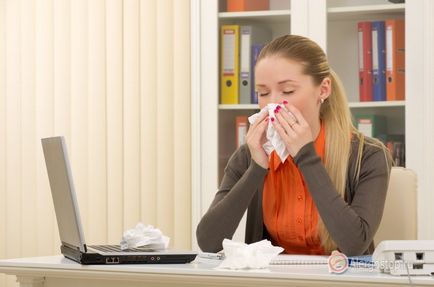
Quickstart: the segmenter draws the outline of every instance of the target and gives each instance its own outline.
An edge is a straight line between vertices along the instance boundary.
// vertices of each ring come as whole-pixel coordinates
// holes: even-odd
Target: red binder
[[[246,116],[236,116],[236,147],[238,148],[242,145],[246,143],[246,141],[245,137],[247,133],[248,127],[248,117]]]
[[[373,101],[372,88],[372,43],[371,22],[358,22],[358,42],[359,46],[358,50],[359,54],[359,97],[360,101]]]
[[[401,100],[405,100],[405,24],[404,20],[393,19],[385,20],[386,38],[386,96],[388,101]]]

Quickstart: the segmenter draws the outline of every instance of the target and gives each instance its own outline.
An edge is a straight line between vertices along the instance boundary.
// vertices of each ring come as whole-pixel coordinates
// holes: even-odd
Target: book
[[[405,167],[405,144],[400,141],[396,141],[391,140],[387,141],[386,146],[388,149],[394,162],[395,167],[396,166],[400,166]]]

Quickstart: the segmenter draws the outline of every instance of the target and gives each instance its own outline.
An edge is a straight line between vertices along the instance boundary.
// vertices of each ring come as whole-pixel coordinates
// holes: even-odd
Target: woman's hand
[[[262,145],[266,142],[266,130],[268,126],[268,112],[262,112],[257,119],[254,124],[250,126],[246,136],[246,142],[249,148],[252,158],[257,164],[266,169],[268,169],[269,161],[268,157]]]
[[[304,118],[299,110],[292,105],[284,104],[286,109],[278,107],[275,111],[275,115],[277,120],[272,121],[273,126],[278,133],[282,139],[287,149],[292,157],[296,155],[302,147],[308,143],[313,141],[313,137],[312,133],[311,128]]]

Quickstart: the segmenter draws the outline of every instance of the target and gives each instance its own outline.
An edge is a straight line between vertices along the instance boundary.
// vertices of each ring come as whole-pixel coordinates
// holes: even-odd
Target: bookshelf
[[[224,1],[220,0],[207,1],[207,7],[200,5],[199,1],[193,1],[199,14],[196,20],[202,27],[196,31],[199,54],[192,52],[193,71],[196,63],[197,77],[193,79],[193,105],[193,115],[195,104],[197,113],[192,120],[195,127],[195,116],[200,127],[193,134],[193,149],[199,151],[193,158],[193,204],[198,210],[193,222],[194,227],[211,202],[218,187],[225,163],[235,148],[234,133],[235,129],[234,120],[237,115],[250,115],[258,110],[258,106],[253,104],[239,105],[220,105],[219,84],[219,27],[223,24],[258,24],[270,27],[274,38],[283,34],[290,33],[304,35],[314,40],[326,51],[331,65],[339,75],[345,86],[352,114],[379,114],[387,117],[388,133],[405,135],[406,155],[406,166],[417,172],[419,179],[419,189],[418,198],[419,208],[418,225],[420,238],[427,237],[434,238],[434,224],[427,219],[434,217],[434,211],[427,202],[434,202],[434,194],[431,190],[434,185],[434,150],[431,145],[434,140],[434,90],[431,82],[434,77],[434,3],[426,0],[419,1],[407,0],[405,4],[394,4],[384,0],[329,0],[325,1],[301,0],[270,0],[271,11],[239,12],[224,12]],[[390,18],[406,18],[406,101],[380,102],[359,102],[358,95],[357,21],[384,20]],[[275,7],[276,2],[284,3],[282,7]]]
[[[382,137],[383,140],[396,141],[398,137],[405,145],[405,101],[375,102],[359,102],[358,38],[357,23],[363,21],[371,21],[391,19],[405,19],[405,4],[395,4],[384,1],[377,1],[371,4],[371,1],[336,1],[327,1],[327,52],[330,64],[340,77],[346,89],[348,100],[354,118],[371,116],[376,115],[385,117],[387,127],[386,132],[387,136]],[[403,159],[396,159],[397,163],[403,164]]]
[[[289,34],[291,30],[290,28],[291,12],[290,5],[292,1],[288,0],[270,1],[270,10],[264,11],[226,12],[225,0],[219,0],[218,27],[222,25],[236,24],[243,25],[253,25],[266,27],[272,33],[272,38],[276,38],[282,35]],[[219,104],[218,109],[218,181],[221,181],[225,167],[231,155],[236,148],[235,131],[235,118],[238,116],[251,115],[259,110],[258,104],[249,104],[227,105]],[[220,96],[218,100],[220,103]]]

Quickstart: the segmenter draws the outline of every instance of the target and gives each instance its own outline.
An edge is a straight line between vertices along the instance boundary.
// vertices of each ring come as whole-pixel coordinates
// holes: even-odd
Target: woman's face
[[[255,70],[255,86],[258,96],[258,102],[261,109],[270,103],[282,103],[285,99],[290,105],[294,105],[302,114],[310,125],[319,119],[320,102],[322,98],[327,98],[330,91],[330,81],[327,77],[320,86],[315,85],[312,77],[303,73],[303,66],[299,63],[280,56],[272,56],[261,59],[257,64]]]

